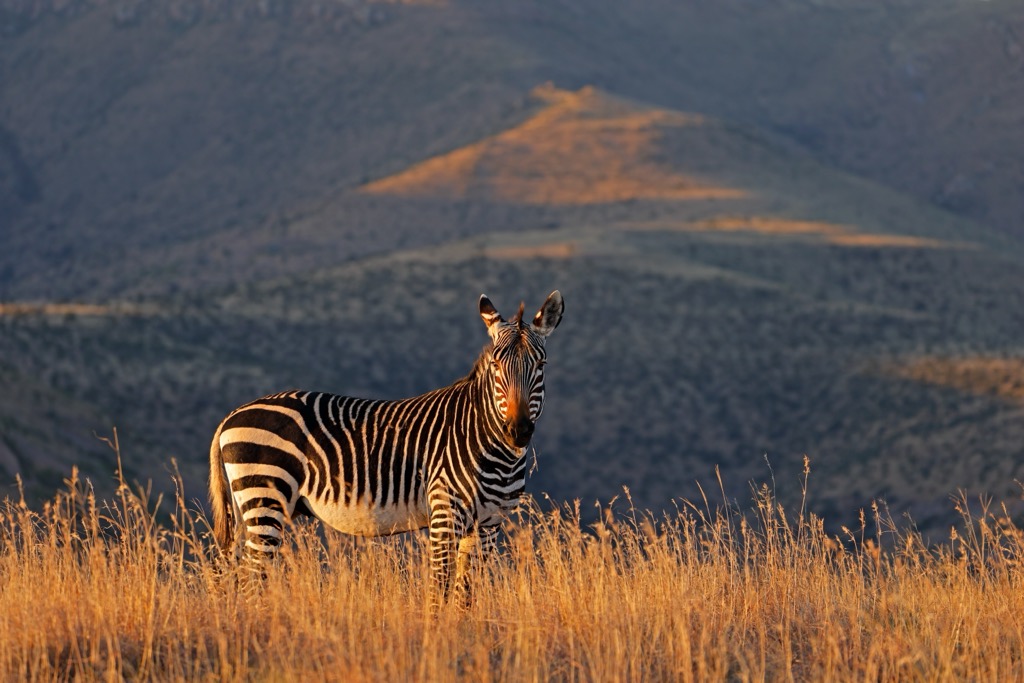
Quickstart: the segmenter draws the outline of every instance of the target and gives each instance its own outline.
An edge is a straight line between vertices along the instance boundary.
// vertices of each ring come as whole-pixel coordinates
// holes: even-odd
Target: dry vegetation
[[[428,572],[420,536],[356,542],[330,535],[323,539],[309,525],[295,528],[296,541],[261,582],[206,558],[205,518],[187,507],[179,492],[172,514],[156,514],[161,504],[122,484],[113,502],[100,503],[74,475],[65,491],[38,512],[10,500],[0,515],[0,678],[31,680],[386,680],[1019,680],[1024,673],[1022,531],[990,510],[972,519],[963,500],[964,531],[940,547],[926,548],[915,534],[895,531],[884,509],[875,509],[858,529],[829,537],[818,518],[783,511],[767,486],[755,491],[751,511],[683,503],[675,515],[664,518],[606,510],[597,525],[581,526],[579,508],[529,509],[508,525],[505,551],[478,576],[477,600],[468,612],[452,610],[432,618],[424,608]]]

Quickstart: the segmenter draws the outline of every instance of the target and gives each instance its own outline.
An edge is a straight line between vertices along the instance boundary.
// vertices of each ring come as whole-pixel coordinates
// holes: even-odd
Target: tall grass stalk
[[[684,502],[667,517],[602,508],[597,524],[583,524],[580,506],[527,506],[508,524],[503,554],[479,570],[473,607],[430,616],[427,604],[429,581],[426,544],[421,534],[359,541],[297,524],[281,557],[260,579],[211,555],[206,519],[187,504],[179,482],[172,502],[121,482],[114,499],[103,503],[73,472],[65,489],[39,511],[9,500],[0,508],[0,680],[154,680],[501,681],[1024,680],[1024,535],[1003,511],[986,507],[973,516],[965,498],[956,501],[965,522],[946,544],[928,548],[916,533],[896,528],[884,507],[876,506],[858,529],[831,536],[803,506],[794,518],[778,505],[769,486],[754,489],[754,506],[747,512]]]

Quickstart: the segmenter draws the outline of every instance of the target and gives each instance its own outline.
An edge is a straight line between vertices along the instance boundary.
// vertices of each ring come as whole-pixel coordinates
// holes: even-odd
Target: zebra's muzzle
[[[518,448],[522,448],[528,445],[531,439],[535,429],[534,423],[527,418],[520,418],[520,419],[507,423],[505,429],[507,435],[512,443]]]

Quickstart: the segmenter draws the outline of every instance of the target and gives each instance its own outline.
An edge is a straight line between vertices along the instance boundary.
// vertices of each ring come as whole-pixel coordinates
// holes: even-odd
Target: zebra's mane
[[[493,343],[488,342],[483,348],[467,376],[465,377],[465,381],[472,381],[480,377],[487,372],[492,355],[493,349]]]
[[[519,308],[517,315],[510,321],[514,324],[518,324],[522,328],[523,322],[523,316],[525,308],[525,302],[521,302]]]

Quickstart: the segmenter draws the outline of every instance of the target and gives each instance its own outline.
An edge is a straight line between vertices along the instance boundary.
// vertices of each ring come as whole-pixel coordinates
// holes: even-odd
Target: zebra
[[[338,531],[359,536],[378,536],[429,528],[433,609],[451,600],[453,583],[469,602],[469,571],[473,556],[494,554],[502,518],[517,504],[525,488],[527,449],[544,406],[545,340],[560,323],[565,305],[558,290],[551,293],[530,323],[523,321],[524,303],[513,320],[505,321],[485,294],[479,298],[479,312],[490,338],[467,376],[443,388],[402,400],[365,399],[308,391],[291,391],[266,396],[233,410],[219,425],[211,442],[209,488],[215,538],[223,554],[232,550],[238,525],[245,525],[245,554],[259,564],[277,555],[285,528],[293,516],[310,515]]]

